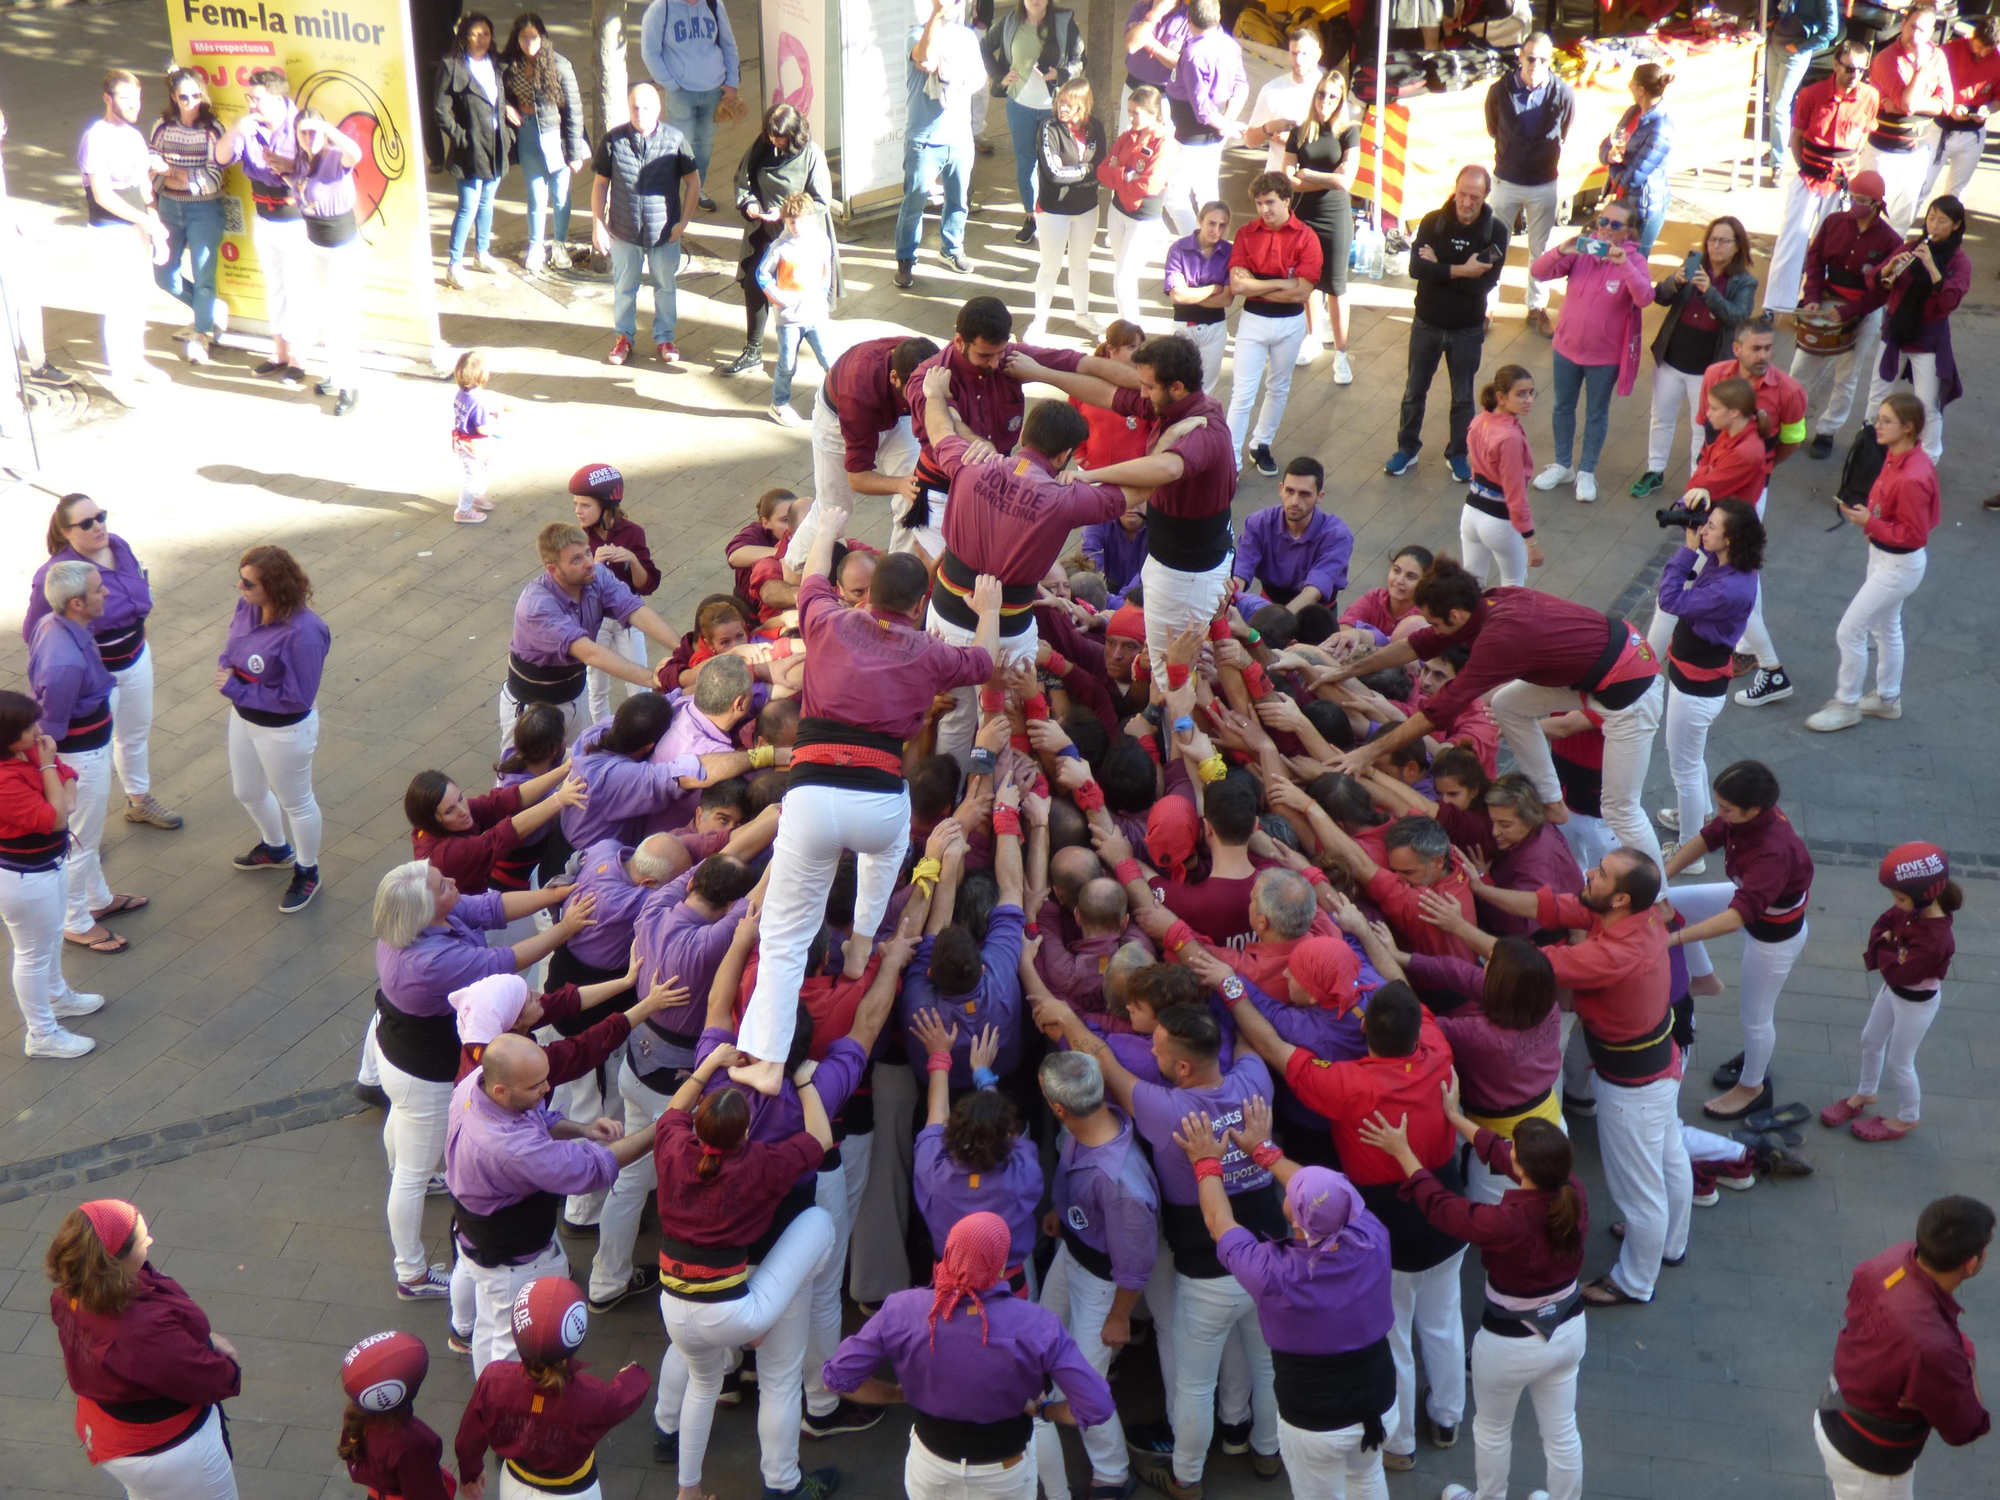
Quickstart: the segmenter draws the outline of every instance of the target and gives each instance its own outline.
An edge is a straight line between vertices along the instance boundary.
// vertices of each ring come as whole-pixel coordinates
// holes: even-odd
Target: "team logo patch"
[[[1022,417],[1017,415],[1010,418],[1008,424],[1008,430],[1011,432],[1017,432],[1022,426]]]
[[[246,665],[248,670],[253,673],[262,673],[265,669],[266,664],[264,658],[259,654],[253,654],[248,657]]]
[[[572,1349],[580,1347],[587,1333],[587,1306],[585,1302],[580,1301],[570,1304],[563,1317],[560,1332],[561,1341],[564,1347]]]
[[[1073,1204],[1069,1209],[1066,1215],[1066,1220],[1070,1228],[1081,1233],[1089,1228],[1089,1218],[1080,1205]]]
[[[380,1381],[366,1388],[354,1400],[364,1411],[377,1412],[389,1411],[403,1404],[408,1398],[408,1388],[402,1380],[392,1378]]]

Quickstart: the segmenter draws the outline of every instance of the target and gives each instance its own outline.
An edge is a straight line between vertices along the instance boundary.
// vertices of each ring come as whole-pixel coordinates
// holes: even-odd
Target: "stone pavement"
[[[83,1063],[24,1062],[11,1008],[0,1014],[0,1201],[0,1439],[6,1494],[110,1494],[77,1452],[38,1266],[48,1233],[93,1174],[149,1212],[163,1268],[188,1284],[248,1359],[245,1397],[231,1405],[246,1496],[345,1493],[332,1456],[338,1354],[358,1335],[400,1323],[426,1333],[437,1357],[423,1410],[448,1436],[467,1388],[463,1366],[443,1353],[442,1310],[396,1305],[388,1285],[376,1116],[335,1119],[374,983],[367,910],[380,872],[408,855],[399,795],[411,772],[434,764],[479,787],[498,747],[492,704],[514,595],[534,569],[533,531],[567,512],[562,481],[585,459],[617,462],[666,576],[653,602],[674,626],[728,579],[719,551],[762,488],[810,480],[805,440],[768,422],[764,379],[714,376],[741,343],[733,215],[701,219],[691,235],[703,259],[680,285],[682,369],[605,367],[607,289],[589,276],[442,294],[444,338],[494,351],[495,385],[516,407],[487,527],[453,527],[448,382],[382,373],[341,425],[311,399],[258,384],[243,353],[198,371],[171,357],[169,303],[157,309],[152,348],[173,379],[143,411],[124,413],[99,392],[42,441],[43,489],[95,493],[153,572],[159,692],[155,787],[189,819],[178,835],[112,822],[106,863],[116,888],[151,895],[151,909],[117,924],[134,945],[119,957],[69,953],[67,973],[113,1003],[83,1025],[101,1046]],[[1809,1128],[1817,1178],[1760,1188],[1697,1216],[1693,1254],[1650,1309],[1591,1314],[1591,1354],[1580,1397],[1591,1496],[1818,1495],[1823,1487],[1805,1418],[1825,1370],[1849,1266],[1907,1233],[1922,1202],[1953,1189],[1997,1198],[2000,959],[1991,880],[1972,880],[1957,926],[1960,954],[1946,1009],[1924,1051],[1925,1129],[1897,1148],[1871,1148]],[[1808,952],[1780,1004],[1779,1096],[1819,1105],[1849,1087],[1867,995],[1856,954],[1882,899],[1871,872],[1882,847],[1913,835],[1940,838],[1968,874],[2000,869],[2000,807],[1979,770],[2000,694],[1975,646],[1991,616],[1981,498],[1993,488],[1993,181],[1973,185],[1975,290],[1954,321],[1970,394],[1948,413],[1944,524],[1925,585],[1906,611],[1911,647],[1907,718],[1822,739],[1800,724],[1832,687],[1834,625],[1863,568],[1853,532],[1823,532],[1836,463],[1794,458],[1773,484],[1769,618],[1800,689],[1789,704],[1718,720],[1711,764],[1754,754],[1786,779],[1785,805],[1821,859]],[[268,538],[298,551],[334,633],[316,778],[328,829],[322,898],[296,919],[277,915],[277,886],[227,866],[254,835],[227,788],[221,701],[209,688],[242,547]],[[12,189],[42,234],[50,347],[72,369],[99,370],[94,293],[78,269],[73,148],[108,64],[156,75],[166,50],[163,9],[147,2],[10,14],[0,64]],[[1354,386],[1334,388],[1326,359],[1296,379],[1278,449],[1319,455],[1332,474],[1330,502],[1358,535],[1352,589],[1369,587],[1402,541],[1454,546],[1461,495],[1442,467],[1443,387],[1433,390],[1424,463],[1400,482],[1379,471],[1393,444],[1409,310],[1408,284],[1359,284],[1354,293]],[[1012,243],[1011,166],[996,114],[999,155],[979,165],[970,279],[922,261],[915,291],[895,292],[884,221],[844,236],[847,283],[833,346],[906,326],[943,339],[962,297],[994,289],[1025,315],[1035,257]],[[1656,578],[1660,533],[1623,489],[1644,465],[1645,383],[1617,407],[1596,507],[1538,495],[1546,587],[1606,606]],[[1763,239],[1777,208],[1770,190],[1723,194],[1680,178],[1675,215],[1654,259],[1662,275],[1715,213],[1739,213]],[[52,496],[21,487],[0,512],[0,624],[15,621]],[[896,1494],[903,1422],[893,1416],[872,1438],[821,1445],[861,1496]],[[1549,348],[1523,330],[1519,256],[1497,309],[1485,365],[1522,362],[1547,381]],[[663,1337],[648,1307],[599,1319],[588,1354],[601,1367],[658,1358]],[[605,1445],[607,1496],[671,1494],[636,1421]],[[719,1423],[711,1473],[718,1495],[748,1494],[756,1483],[752,1420],[739,1410]],[[1925,1495],[1992,1495],[1991,1462],[1934,1445],[1923,1465]],[[1470,1436],[1390,1484],[1397,1500],[1471,1477]],[[1699,1075],[1736,1048],[1732,1000],[1705,1002]],[[1982,1280],[1965,1294],[1969,1335],[2000,1336],[2000,1296]],[[564,0],[547,10],[562,49],[582,58],[585,6]],[[517,182],[507,184],[496,248],[512,254],[523,240]],[[1542,1474],[1530,1418],[1520,1423],[1516,1473],[1523,1492]],[[1600,1228],[1608,1212],[1587,1123],[1577,1134]],[[1251,1494],[1247,1467],[1217,1459],[1214,1493]],[[1248,474],[1237,516],[1275,501],[1275,484]],[[713,175],[725,183],[748,126],[723,132]],[[19,686],[24,653],[7,646],[0,679]],[[1609,1263],[1611,1240],[1596,1233],[1589,1271]],[[752,52],[754,6],[731,11]],[[1666,801],[1663,749],[1653,774],[1655,804]],[[445,1220],[435,1207],[426,1225],[441,1253]]]

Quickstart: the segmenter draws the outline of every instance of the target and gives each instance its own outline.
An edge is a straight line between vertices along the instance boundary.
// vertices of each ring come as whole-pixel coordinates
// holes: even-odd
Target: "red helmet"
[[[588,1313],[583,1291],[565,1276],[543,1276],[524,1285],[515,1298],[512,1313],[512,1326],[517,1349],[523,1361],[540,1365],[554,1365],[574,1353],[582,1344],[587,1333]]]
[[[577,470],[571,479],[569,489],[571,494],[589,496],[603,503],[616,504],[622,502],[624,487],[622,473],[610,464],[587,464]]]
[[[415,1395],[428,1370],[428,1352],[422,1339],[405,1331],[385,1331],[365,1338],[347,1352],[343,1361],[342,1384],[347,1396],[365,1411],[372,1413],[386,1412],[407,1404]]]
[[[1913,841],[1894,847],[1884,858],[1878,870],[1878,880],[1884,886],[1907,895],[1920,907],[1929,905],[1943,894],[1950,875],[1948,858],[1941,848],[1926,841]]]

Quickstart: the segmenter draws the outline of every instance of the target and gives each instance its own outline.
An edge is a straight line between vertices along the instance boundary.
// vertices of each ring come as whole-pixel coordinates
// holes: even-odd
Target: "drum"
[[[1846,320],[1833,313],[1809,313],[1802,311],[1796,316],[1796,339],[1799,350],[1822,357],[1829,357],[1851,350],[1858,339],[1862,319]]]

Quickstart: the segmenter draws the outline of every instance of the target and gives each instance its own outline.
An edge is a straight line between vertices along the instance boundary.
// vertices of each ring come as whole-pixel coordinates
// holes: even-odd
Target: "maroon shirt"
[[[1012,452],[1018,440],[1025,411],[1025,399],[1020,381],[998,369],[973,366],[953,341],[915,369],[910,376],[905,389],[921,393],[927,373],[940,364],[950,372],[949,404],[965,426],[1004,455]],[[1084,356],[1074,351],[1010,343],[1007,350],[1021,352],[1045,368],[1074,373]],[[936,476],[944,474],[923,422],[914,423],[921,451],[920,472],[927,465]],[[868,467],[873,467],[873,451],[871,447]],[[851,446],[848,470],[853,471]],[[842,362],[836,361],[835,379]]]
[[[1733,824],[1716,817],[1701,829],[1702,842],[1711,850],[1723,849],[1727,878],[1738,887],[1728,906],[1740,913],[1751,936],[1767,941],[1782,941],[1794,934],[1805,910],[1815,868],[1811,857],[1790,821],[1777,808],[1767,808],[1747,823]],[[1785,930],[1765,935],[1774,923]]]
[[[448,1500],[456,1488],[442,1469],[442,1438],[420,1420],[412,1416],[401,1422],[371,1420],[365,1428],[362,1454],[346,1461],[351,1480],[373,1493],[402,1500]]]
[[[905,741],[917,734],[936,695],[953,688],[983,684],[992,674],[993,661],[985,648],[949,646],[910,624],[906,618],[885,618],[871,607],[847,608],[826,576],[815,574],[802,583],[798,603],[802,631],[809,650],[801,703],[803,716],[831,720]]]
[[[1571,1252],[1559,1251],[1550,1241],[1546,1225],[1547,1209],[1559,1192],[1518,1187],[1507,1190],[1499,1204],[1479,1204],[1450,1191],[1426,1169],[1409,1178],[1399,1190],[1403,1197],[1413,1200],[1431,1224],[1451,1237],[1481,1246],[1484,1270],[1494,1289],[1507,1296],[1525,1298],[1549,1295],[1576,1281],[1584,1259],[1583,1244],[1588,1232],[1587,1199],[1584,1184],[1573,1175],[1567,1180],[1585,1206],[1579,1226],[1579,1242]],[[1474,1136],[1474,1150],[1496,1175],[1507,1177],[1513,1157],[1512,1143],[1483,1128]]]
[[[454,1443],[461,1483],[481,1477],[487,1448],[534,1473],[546,1476],[570,1476],[590,1461],[601,1438],[637,1411],[649,1394],[649,1378],[644,1366],[626,1366],[609,1384],[587,1374],[573,1362],[567,1386],[558,1394],[545,1393],[532,1383],[518,1360],[501,1360],[486,1366],[466,1407]]]
[[[237,1362],[210,1346],[210,1320],[177,1283],[146,1263],[139,1272],[133,1299],[121,1314],[100,1316],[78,1306],[59,1288],[51,1292],[50,1307],[72,1393],[106,1406],[165,1398],[199,1408],[240,1394],[241,1372]]]
[[[692,1115],[682,1110],[667,1110],[658,1123],[654,1152],[658,1183],[658,1204],[662,1233],[691,1246],[740,1249],[757,1241],[770,1226],[773,1214],[802,1174],[817,1170],[825,1150],[803,1130],[778,1143],[750,1140],[722,1157],[720,1171],[705,1182],[695,1175],[703,1150],[694,1133]]]
[[[1005,585],[1034,586],[1043,580],[1062,553],[1071,529],[1117,518],[1127,509],[1123,490],[1116,486],[1064,482],[1044,455],[1024,449],[1017,455],[976,464],[965,463],[967,441],[952,434],[937,446],[938,465],[950,480],[951,503],[945,514],[944,539],[951,554],[977,574],[995,575]]]
[[[776,548],[777,535],[761,522],[753,522],[744,527],[724,545],[725,560],[738,549],[746,547]],[[745,566],[732,568],[735,579],[734,593],[755,609],[757,602],[751,583],[751,576],[756,566],[755,562]],[[698,641],[691,631],[683,640],[682,649],[691,654]],[[687,663],[682,660],[676,671],[685,670]],[[842,362],[836,361],[836,371]],[[872,448],[869,467],[872,467]],[[675,659],[679,659],[680,654],[677,650]]]
[[[1513,848],[1500,852],[1490,867],[1491,883],[1503,889],[1533,892],[1545,886],[1560,895],[1578,895],[1584,888],[1583,873],[1557,825],[1547,823]],[[1497,936],[1531,936],[1542,929],[1536,918],[1512,916],[1482,902],[1478,920],[1483,929]]]
[[[906,400],[891,384],[890,377],[894,351],[908,336],[899,334],[858,343],[837,358],[826,380],[826,398],[836,415],[846,448],[844,470],[852,475],[875,470],[880,437],[912,413]]]
[[[643,528],[628,518],[621,517],[610,529],[608,534],[601,535],[594,529],[585,532],[593,552],[601,545],[616,545],[631,551],[647,573],[647,581],[643,587],[635,584],[630,566],[621,562],[612,562],[605,564],[617,579],[640,596],[650,595],[658,588],[662,575],[652,558]]]
[[[1919,1265],[1914,1241],[1905,1241],[1856,1267],[1850,1285],[1844,1326],[1836,1343],[1832,1370],[1844,1401],[1860,1411],[1895,1423],[1928,1422],[1950,1446],[1963,1446],[1988,1433],[1992,1423],[1976,1388],[1974,1345],[1957,1327],[1962,1308]],[[1848,1437],[1865,1450],[1873,1444],[1842,1414],[1821,1418],[1834,1445],[1853,1458]],[[1906,1472],[1906,1465],[1874,1472]]]
[[[1905,989],[1932,988],[1945,976],[1955,951],[1951,917],[1931,918],[1893,907],[1878,918],[1871,929],[1864,955],[1864,967],[1879,973],[1885,982]]]
[[[1453,635],[1425,627],[1406,638],[1420,660],[1431,660],[1457,644],[1471,647],[1471,657],[1458,674],[1427,702],[1424,712],[1436,727],[1449,730],[1475,699],[1516,678],[1542,687],[1571,687],[1588,679],[1606,650],[1608,626],[1605,613],[1525,586],[1486,589],[1469,622]],[[1635,637],[1607,679],[1613,682],[1640,675],[1634,659],[1643,653],[1647,676],[1658,672],[1641,638]]]
[[[1221,564],[1228,551],[1227,517],[1235,495],[1238,466],[1225,408],[1206,392],[1194,391],[1155,414],[1151,402],[1136,389],[1120,389],[1112,409],[1123,415],[1157,420],[1162,431],[1191,416],[1205,417],[1206,425],[1180,437],[1165,450],[1178,454],[1185,464],[1182,476],[1154,490],[1148,501],[1147,545],[1149,558],[1180,571],[1207,571]]]
[[[517,784],[466,799],[474,829],[471,833],[449,834],[441,838],[419,829],[411,832],[413,858],[426,861],[456,883],[462,895],[482,894],[492,888],[495,862],[518,847],[520,840],[511,819],[522,810],[522,797]]]
[[[1156,877],[1151,884],[1154,899],[1206,940],[1220,947],[1242,950],[1254,937],[1249,924],[1250,895],[1256,876],[1241,878],[1224,878],[1212,876],[1198,884]]]

